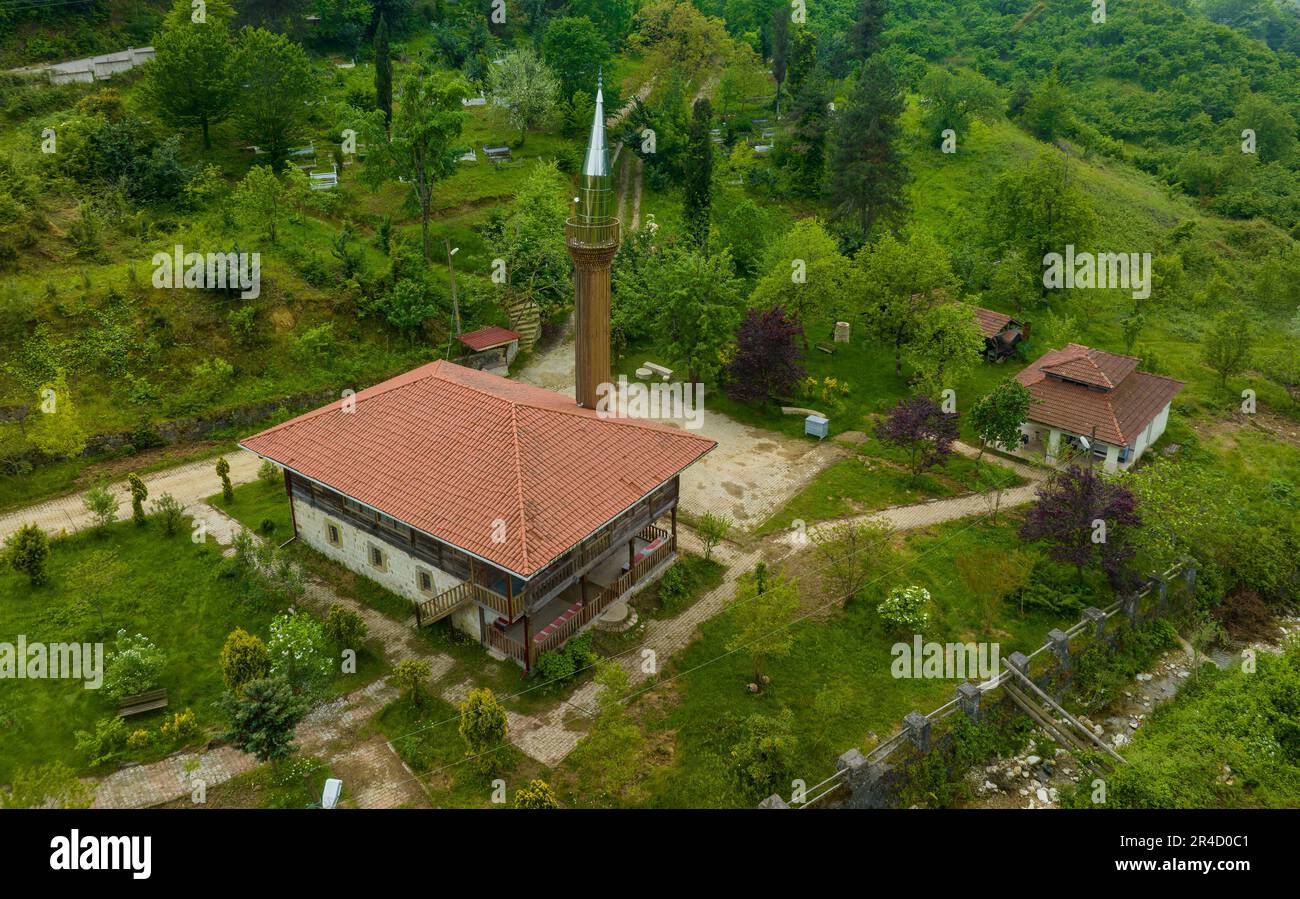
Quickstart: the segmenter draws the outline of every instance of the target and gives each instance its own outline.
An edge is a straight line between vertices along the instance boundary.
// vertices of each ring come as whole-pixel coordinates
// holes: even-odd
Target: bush
[[[471,690],[466,700],[459,705],[460,717],[459,732],[466,746],[467,758],[476,759],[480,771],[493,772],[498,765],[494,752],[505,744],[508,736],[508,720],[506,712],[489,688]]]
[[[303,612],[278,615],[270,624],[270,637],[267,644],[272,675],[282,677],[299,691],[309,691],[323,684],[333,672],[333,660],[328,650],[322,625],[309,614]]]
[[[258,527],[258,533],[264,536],[270,536],[275,530],[277,526],[275,521],[269,518],[264,518],[260,523]]]
[[[329,609],[324,624],[324,634],[337,648],[357,650],[367,634],[367,625],[360,614],[335,603]]]
[[[176,743],[183,741],[194,735],[198,732],[197,718],[191,709],[187,708],[182,711],[174,714],[161,725],[160,734],[163,739]]]
[[[658,594],[663,607],[675,607],[689,595],[691,586],[688,572],[682,563],[678,562],[665,571],[658,584]]]
[[[143,749],[151,743],[153,738],[151,733],[145,729],[139,729],[129,734],[126,743],[126,747],[131,750],[136,750]]]
[[[559,804],[554,792],[546,782],[539,779],[533,779],[527,786],[516,791],[514,798],[514,808],[519,809],[552,809],[559,808]]]
[[[399,663],[394,669],[391,676],[393,683],[416,705],[420,705],[424,682],[431,676],[431,667],[428,661],[421,659],[406,659]]]
[[[548,684],[556,685],[565,682],[576,675],[576,667],[573,657],[563,648],[543,653],[538,659],[535,668],[539,676]]]
[[[116,521],[120,503],[117,498],[103,485],[97,485],[87,490],[83,498],[83,505],[92,518],[95,530],[101,532]]]
[[[116,648],[106,663],[102,689],[105,695],[114,700],[143,693],[157,687],[165,659],[163,653],[147,638],[139,633],[129,637],[124,629],[117,632]]]
[[[165,536],[172,536],[179,530],[184,514],[184,506],[174,497],[168,493],[164,493],[150,505],[152,514],[160,520]]]
[[[96,722],[93,731],[77,731],[74,735],[76,749],[85,755],[88,766],[93,768],[117,758],[126,745],[128,737],[127,724],[119,717],[115,715],[103,718]]]
[[[258,470],[257,475],[259,481],[268,487],[274,487],[281,483],[283,478],[280,467],[268,460],[262,463]]]
[[[743,737],[731,750],[734,773],[744,788],[753,795],[768,795],[788,786],[798,743],[793,731],[794,716],[789,709],[782,709],[777,716],[752,715],[745,720],[743,727]]]
[[[897,587],[878,605],[877,612],[884,623],[894,630],[921,632],[929,622],[929,615],[927,608],[931,598],[929,593],[924,587],[910,586],[905,588]]]
[[[221,652],[220,661],[224,683],[232,691],[237,692],[245,684],[253,680],[264,678],[270,673],[270,658],[266,644],[258,637],[240,628],[237,628],[229,634]]]
[[[13,569],[27,576],[32,586],[43,585],[48,580],[47,563],[49,552],[49,540],[44,530],[33,524],[27,524],[4,540],[5,558]]]

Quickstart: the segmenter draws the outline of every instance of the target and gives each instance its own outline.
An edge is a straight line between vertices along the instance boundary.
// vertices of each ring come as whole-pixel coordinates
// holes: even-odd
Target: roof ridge
[[[516,404],[511,403],[510,409],[515,469],[515,490],[519,505],[520,519],[520,548],[525,569],[530,565],[528,546],[526,512],[523,490],[522,477],[522,464],[520,456],[520,438]]]
[[[647,430],[663,433],[675,434],[684,430],[679,428],[672,428],[656,420],[617,416],[601,416],[598,412],[595,419],[611,424],[632,427],[641,430]],[[567,415],[583,420],[591,420],[589,416],[581,413],[587,411],[584,407],[576,406],[540,406],[527,403],[516,403],[529,408]],[[684,432],[682,435],[709,442],[714,442],[708,438]]]

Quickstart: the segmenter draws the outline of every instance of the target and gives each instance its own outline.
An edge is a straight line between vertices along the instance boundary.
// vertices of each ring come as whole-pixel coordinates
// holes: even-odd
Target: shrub
[[[120,717],[113,715],[100,719],[94,726],[93,731],[77,731],[74,735],[76,749],[85,755],[89,767],[96,767],[116,758],[125,746],[128,738],[127,724]]]
[[[726,537],[733,525],[732,519],[709,512],[705,514],[700,520],[697,530],[704,547],[704,559],[709,560],[714,547]]]
[[[139,729],[130,733],[126,741],[126,748],[133,750],[139,750],[149,745],[152,740],[152,735],[147,729]]]
[[[215,470],[221,481],[222,485],[222,493],[223,501],[228,504],[234,502],[234,490],[229,476],[230,466],[228,461],[222,456],[216,461]]]
[[[267,646],[271,664],[272,675],[282,677],[299,690],[312,690],[327,680],[333,670],[333,661],[327,647],[322,624],[307,613],[289,613],[277,616],[270,624],[270,636]]]
[[[117,498],[103,485],[97,485],[87,490],[83,498],[83,504],[87,511],[92,517],[94,529],[101,532],[116,521],[120,503]]]
[[[142,479],[136,473],[131,473],[128,477],[132,506],[132,519],[137,526],[143,526],[146,522],[143,504],[148,495],[148,490]]]
[[[665,571],[658,584],[658,594],[662,605],[666,608],[674,608],[690,594],[690,579],[684,564],[678,562]]]
[[[552,809],[559,808],[559,804],[554,792],[545,781],[538,779],[532,779],[527,786],[516,791],[514,798],[514,808],[519,809]]]
[[[229,730],[222,736],[238,749],[254,754],[260,761],[277,763],[293,753],[295,728],[307,710],[307,705],[282,678],[272,677],[249,682],[237,693],[226,693],[220,704],[231,722]]]
[[[495,771],[497,760],[492,753],[506,743],[508,735],[508,720],[506,712],[489,688],[471,690],[466,700],[459,705],[460,717],[459,732],[466,745],[468,758],[477,759],[480,770],[487,772]]]
[[[220,661],[224,683],[229,689],[236,692],[245,684],[253,680],[264,678],[270,673],[270,656],[265,642],[255,635],[238,627],[229,634],[221,651]]]
[[[576,675],[576,667],[573,657],[563,648],[543,653],[538,659],[535,667],[539,676],[548,684],[557,684],[565,682]]]
[[[431,667],[428,661],[421,659],[406,659],[399,663],[394,669],[391,676],[393,682],[415,705],[419,705],[421,701],[423,683],[431,676]]]
[[[929,622],[929,615],[927,608],[931,598],[929,593],[924,587],[910,586],[905,588],[897,587],[878,605],[877,612],[886,625],[896,630],[921,632]]]
[[[268,487],[273,487],[282,482],[281,468],[272,462],[268,460],[262,463],[258,470],[257,474],[258,480]]]
[[[5,539],[5,558],[13,569],[27,576],[32,586],[43,585],[48,580],[47,565],[49,553],[49,540],[44,530],[33,524],[27,524]]]
[[[269,518],[264,518],[260,523],[258,527],[258,533],[264,536],[269,536],[273,533],[277,526],[275,521]]]
[[[179,530],[184,513],[184,506],[174,497],[168,493],[164,493],[150,505],[152,514],[160,520],[165,536],[172,536]]]
[[[327,638],[339,648],[356,650],[364,639],[368,630],[364,620],[360,614],[335,603],[329,609],[324,624],[324,631]]]
[[[731,750],[734,773],[745,789],[755,795],[769,794],[788,784],[798,742],[793,732],[794,717],[789,709],[782,709],[777,716],[751,715],[744,721],[742,738]]]
[[[174,742],[180,742],[187,739],[197,733],[198,729],[197,718],[191,709],[187,708],[182,711],[174,714],[163,723],[160,728],[160,734],[163,739]]]
[[[117,632],[116,649],[107,661],[102,688],[105,695],[114,700],[146,692],[156,687],[165,661],[163,653],[147,638],[139,633],[129,637],[124,629]]]
[[[75,772],[61,761],[19,770],[14,774],[10,791],[6,794],[0,790],[0,808],[27,808],[44,807],[52,802],[55,807],[63,809],[88,808],[93,800],[95,791],[80,781]]]

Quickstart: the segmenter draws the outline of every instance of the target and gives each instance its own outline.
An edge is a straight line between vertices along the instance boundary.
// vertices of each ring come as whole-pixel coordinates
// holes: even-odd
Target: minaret
[[[597,385],[610,381],[610,298],[611,264],[619,246],[620,224],[613,214],[614,199],[605,134],[602,85],[599,81],[595,109],[587,150],[580,174],[574,216],[566,222],[566,243],[575,266],[575,375],[577,404],[587,408],[595,408]]]

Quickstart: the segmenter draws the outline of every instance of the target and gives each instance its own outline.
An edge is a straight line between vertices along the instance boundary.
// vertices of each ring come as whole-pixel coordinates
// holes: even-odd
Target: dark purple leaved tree
[[[1133,589],[1138,579],[1129,565],[1136,551],[1128,539],[1129,530],[1142,525],[1134,495],[1127,489],[1104,478],[1091,469],[1073,465],[1037,489],[1038,500],[1028,511],[1019,533],[1023,538],[1050,542],[1048,553],[1052,559],[1075,565],[1081,579],[1085,565],[1097,561],[1117,593]]]
[[[952,452],[952,445],[958,435],[956,413],[945,413],[935,401],[925,395],[902,399],[875,430],[876,436],[885,443],[901,448],[908,454],[908,466],[914,480],[926,469],[943,463]]]
[[[750,308],[737,332],[737,351],[727,368],[727,394],[735,400],[751,402],[790,396],[805,375],[801,345],[803,330],[797,319],[787,313],[782,306],[777,305],[765,311]]]

